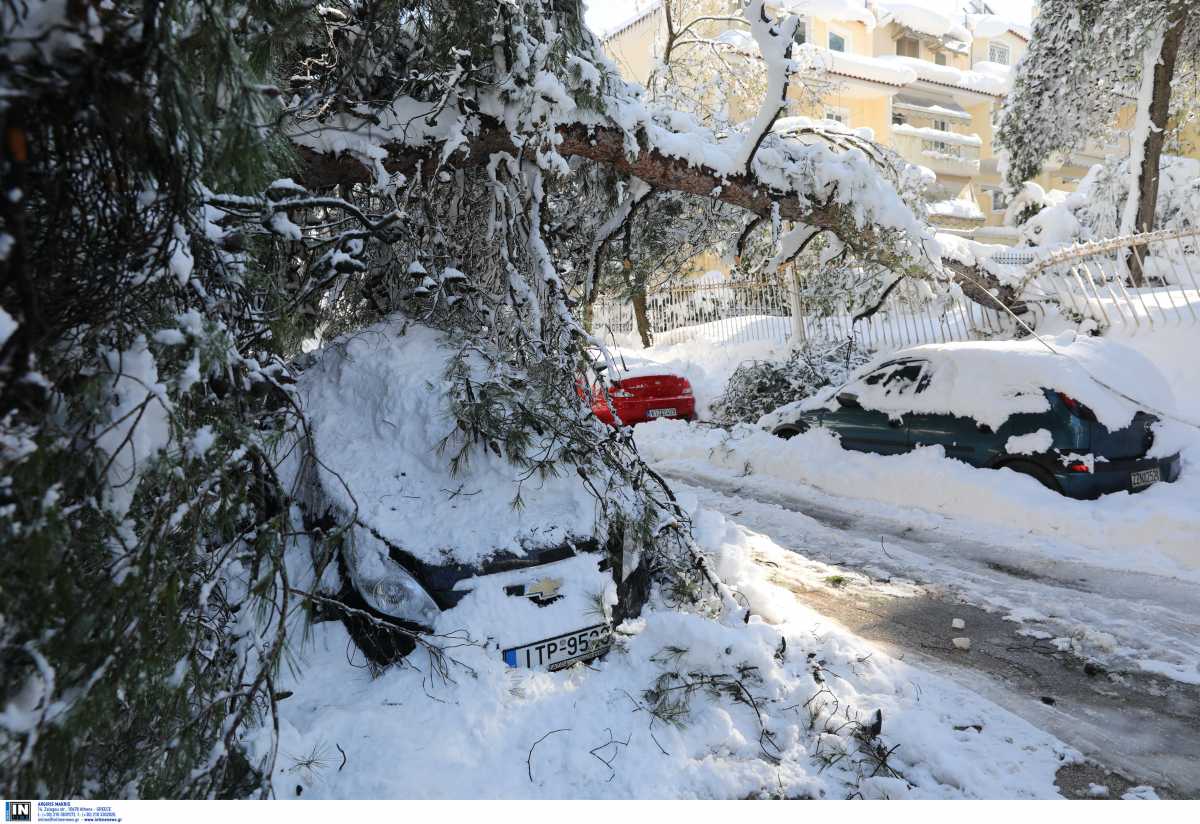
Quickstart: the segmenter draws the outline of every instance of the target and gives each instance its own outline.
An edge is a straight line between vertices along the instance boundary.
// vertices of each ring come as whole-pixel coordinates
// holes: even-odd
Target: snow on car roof
[[[309,418],[321,466],[315,469],[323,495],[349,513],[357,503],[360,521],[426,563],[476,563],[502,550],[523,555],[522,545],[545,546],[595,534],[598,504],[573,469],[542,479],[481,448],[472,453],[467,467],[454,476],[450,470],[451,448],[439,455],[437,445],[457,424],[450,412],[445,374],[448,359],[459,351],[443,332],[402,320],[383,322],[326,346],[298,382],[303,405]],[[519,488],[525,506],[515,511],[511,504]],[[366,543],[374,543],[368,533],[359,536]]]
[[[1130,348],[1110,340],[1069,334],[1047,339],[1057,354],[1035,339],[1016,341],[979,341],[920,345],[882,356],[858,371],[851,382],[864,408],[898,412],[960,415],[997,428],[1013,414],[1043,412],[1049,408],[1043,389],[1062,392],[1091,408],[1098,421],[1113,431],[1128,425],[1137,411],[1175,410],[1175,401],[1168,383],[1148,359]],[[883,382],[867,384],[858,379],[886,364],[903,358],[927,361],[928,383],[920,392],[904,392],[902,398]],[[806,407],[836,407],[836,388],[814,398]],[[1104,385],[1091,377],[1103,374]]]

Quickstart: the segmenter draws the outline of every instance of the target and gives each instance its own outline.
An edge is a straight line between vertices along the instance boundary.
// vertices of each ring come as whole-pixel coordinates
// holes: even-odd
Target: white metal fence
[[[1044,255],[1037,255],[1027,264],[1028,278],[1025,291],[1030,299],[1055,303],[1067,314],[1102,327],[1117,327],[1130,334],[1158,326],[1200,323],[1200,227],[1193,226],[1183,229],[1163,230],[1073,246]],[[1140,268],[1143,274],[1143,284],[1135,287],[1131,269]]]
[[[719,343],[738,343],[755,341],[786,342],[796,333],[813,342],[854,339],[858,345],[868,349],[894,348],[922,343],[977,339],[1005,334],[1012,329],[1003,313],[987,309],[959,295],[935,296],[923,283],[906,283],[892,293],[879,310],[867,318],[855,321],[856,312],[837,300],[819,306],[791,293],[790,288],[777,283],[749,281],[681,285],[655,292],[647,298],[647,318],[654,343],[669,344],[701,339]],[[631,303],[601,298],[594,307],[593,328],[603,334],[637,336],[638,332]]]

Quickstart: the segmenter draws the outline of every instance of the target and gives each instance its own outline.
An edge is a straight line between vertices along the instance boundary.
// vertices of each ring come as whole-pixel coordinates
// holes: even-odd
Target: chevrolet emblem
[[[542,600],[549,600],[557,595],[562,585],[562,579],[544,578],[531,585],[526,586],[523,593],[525,596]]]

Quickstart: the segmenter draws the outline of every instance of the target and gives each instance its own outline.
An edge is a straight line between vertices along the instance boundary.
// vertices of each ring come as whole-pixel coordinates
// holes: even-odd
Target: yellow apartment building
[[[993,13],[979,1],[969,7],[978,11],[949,14],[910,3],[881,0],[777,0],[768,4],[769,12],[802,16],[796,38],[820,73],[823,85],[819,105],[798,100],[790,114],[835,121],[864,133],[912,163],[929,168],[937,177],[927,194],[931,220],[940,230],[965,235],[984,243],[1013,243],[1018,232],[1003,222],[1007,208],[998,153],[993,144],[993,133],[1012,83],[1013,69],[1029,47],[1030,29]],[[661,0],[634,0],[635,6],[600,35],[607,54],[628,78],[643,83],[649,78],[666,28]],[[1093,146],[1050,161],[1035,181],[1047,191],[1072,192],[1091,166],[1127,149],[1126,145]],[[757,49],[744,26],[714,20],[696,28],[721,47],[756,55]],[[696,0],[697,13],[739,15],[742,4],[735,0]],[[743,101],[746,117],[756,109],[759,101]]]

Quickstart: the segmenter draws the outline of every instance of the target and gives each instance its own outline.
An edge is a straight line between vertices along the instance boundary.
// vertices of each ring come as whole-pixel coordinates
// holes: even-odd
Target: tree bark
[[[647,297],[644,288],[640,288],[632,294],[632,304],[637,328],[643,347],[649,349],[652,345],[652,339],[647,310]]]
[[[1160,174],[1160,162],[1168,125],[1172,83],[1178,54],[1186,23],[1183,3],[1175,5],[1175,10],[1163,39],[1159,61],[1154,65],[1152,95],[1149,112],[1151,126],[1146,138],[1137,185],[1138,202],[1136,216],[1132,231],[1137,233],[1154,231]],[[1131,248],[1127,262],[1134,286],[1144,286],[1145,276],[1143,269],[1144,247]]]

